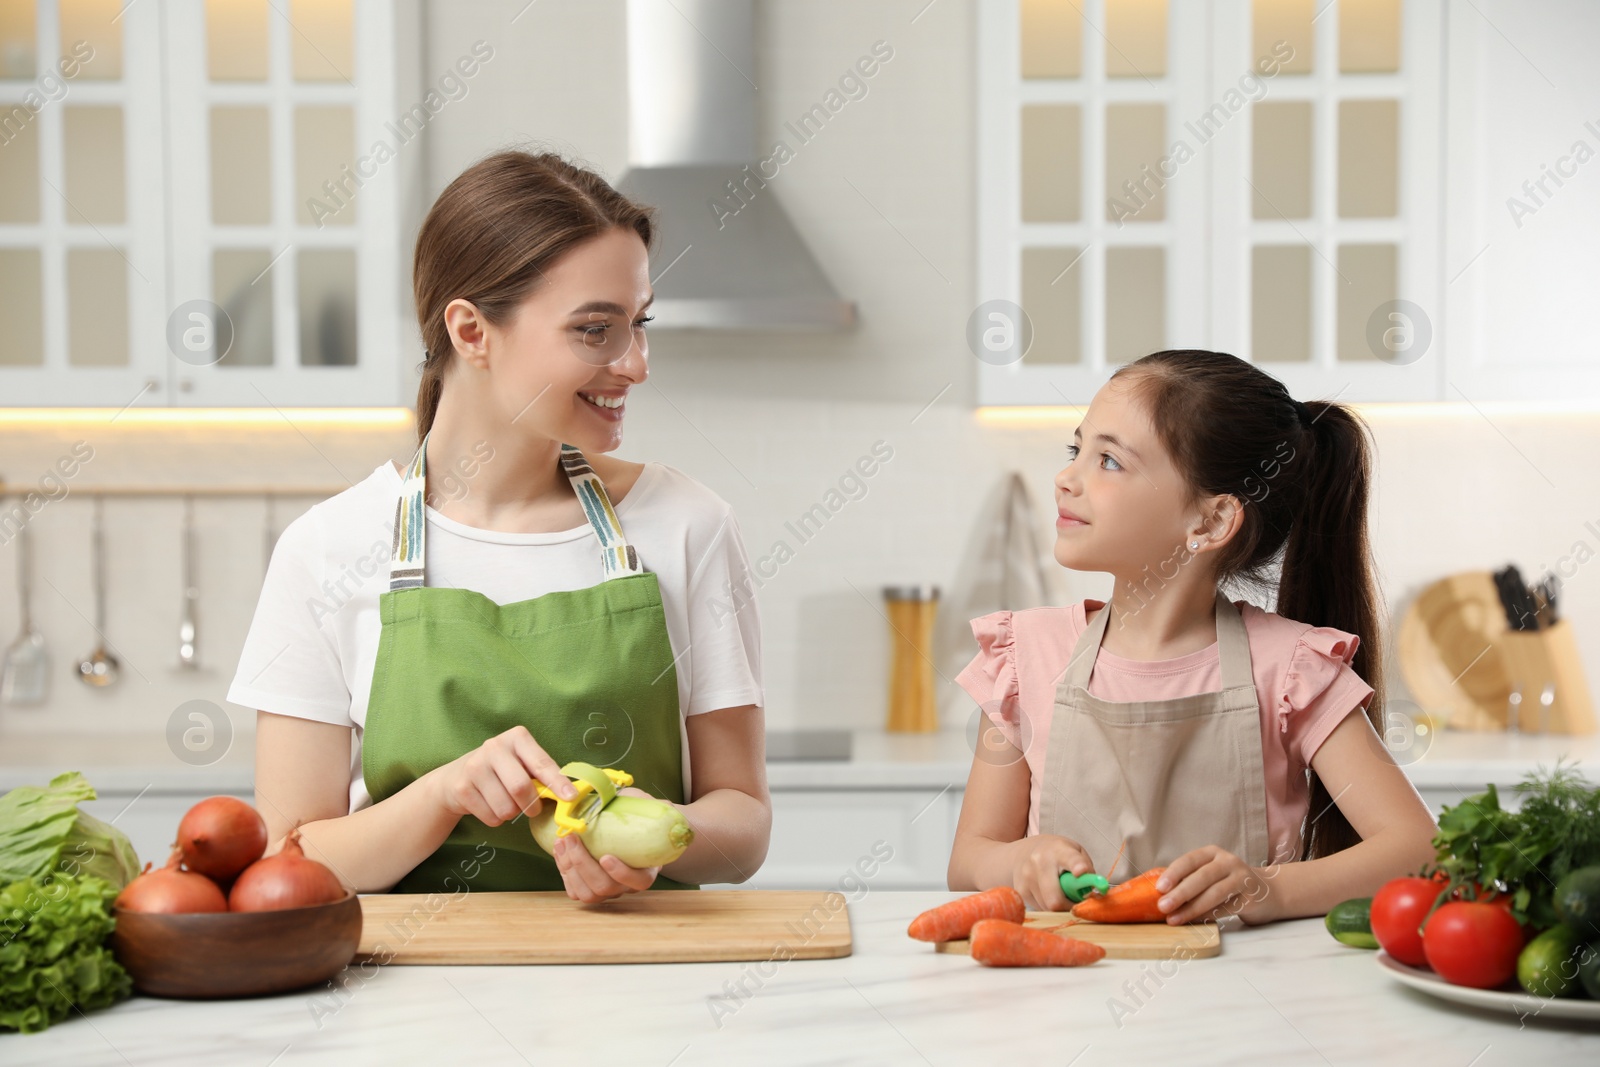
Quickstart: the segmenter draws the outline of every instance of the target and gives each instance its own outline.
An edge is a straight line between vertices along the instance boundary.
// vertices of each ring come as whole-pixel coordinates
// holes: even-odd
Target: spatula
[[[17,706],[39,704],[45,700],[48,680],[48,657],[43,636],[32,624],[31,615],[32,548],[30,528],[24,524],[18,533],[18,585],[21,631],[7,651],[3,671],[0,675],[0,703]]]

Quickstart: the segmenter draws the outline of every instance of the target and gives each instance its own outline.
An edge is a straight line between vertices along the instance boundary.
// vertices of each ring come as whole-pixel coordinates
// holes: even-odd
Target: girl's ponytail
[[[1275,611],[1282,616],[1347,631],[1360,639],[1351,668],[1375,689],[1365,713],[1380,737],[1384,731],[1384,702],[1381,607],[1367,535],[1372,448],[1366,424],[1353,409],[1334,402],[1306,402],[1311,422],[1305,431],[1305,465],[1300,474],[1305,489],[1285,543]],[[1312,769],[1303,860],[1329,855],[1357,843],[1360,839]]]

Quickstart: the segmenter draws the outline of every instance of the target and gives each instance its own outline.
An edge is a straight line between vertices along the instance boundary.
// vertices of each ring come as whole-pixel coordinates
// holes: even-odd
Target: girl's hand
[[[661,867],[632,868],[610,854],[596,859],[577,835],[557,838],[554,855],[569,897],[587,903],[597,903],[629,893],[650,889]],[[632,787],[618,789],[619,795],[650,796],[645,791]]]
[[[1168,924],[1186,923],[1199,919],[1217,919],[1230,914],[1238,914],[1244,923],[1253,925],[1273,921],[1265,870],[1251,867],[1237,856],[1217,846],[1205,846],[1187,852],[1169,864],[1157,881],[1156,888],[1165,894],[1157,904],[1167,913]]]
[[[1018,854],[1013,866],[1011,883],[1022,896],[1026,907],[1031,910],[1061,911],[1070,906],[1059,882],[1061,872],[1069,870],[1077,876],[1092,871],[1093,865],[1085,850],[1076,842],[1057,835],[1038,834],[1018,841]]]
[[[531,818],[539,812],[542,801],[535,789],[535,778],[567,800],[575,795],[574,787],[548,754],[534,740],[526,726],[518,725],[486,740],[481,746],[430,772],[440,804],[456,816],[470,815],[492,827],[509,821],[524,812]]]

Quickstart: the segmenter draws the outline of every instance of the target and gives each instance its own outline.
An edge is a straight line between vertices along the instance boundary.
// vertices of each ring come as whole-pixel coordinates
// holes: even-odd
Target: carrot
[[[1079,966],[1093,963],[1104,957],[1106,952],[1102,946],[1054,932],[1028,927],[1001,919],[982,919],[973,926],[970,933],[970,952],[973,959],[986,966]]]
[[[1156,881],[1166,868],[1162,866],[1151,869],[1136,877],[1114,886],[1103,895],[1092,895],[1071,908],[1071,912],[1077,918],[1104,923],[1166,922],[1166,914],[1158,908],[1158,902],[1163,893],[1156,888]]]
[[[908,936],[921,941],[938,942],[957,940],[967,937],[974,924],[980,920],[988,918],[1001,918],[1020,924],[1025,917],[1025,905],[1019,892],[1011,886],[1000,886],[955,900],[926,911],[915,918],[908,927]]]

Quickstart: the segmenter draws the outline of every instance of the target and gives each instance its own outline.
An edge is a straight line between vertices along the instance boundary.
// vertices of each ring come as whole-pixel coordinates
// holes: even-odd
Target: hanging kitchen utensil
[[[105,612],[106,593],[104,567],[103,512],[103,498],[96,496],[94,500],[92,527],[92,569],[95,604],[95,628],[98,641],[94,651],[79,664],[79,678],[87,684],[100,689],[116,682],[120,667],[119,660],[108,650],[104,634],[106,625]]]
[[[19,529],[17,541],[19,610],[21,631],[7,651],[3,671],[0,675],[0,703],[16,706],[33,705],[43,702],[47,694],[49,662],[43,636],[32,624],[31,612],[32,556],[32,530],[25,524]]]
[[[191,670],[198,669],[196,618],[196,612],[199,595],[195,574],[195,538],[192,497],[186,496],[184,500],[184,517],[182,535],[183,603],[182,617],[180,622],[178,659],[180,668]]]

